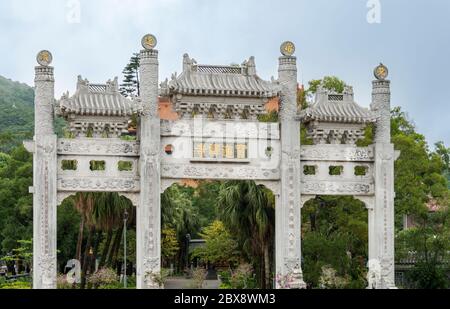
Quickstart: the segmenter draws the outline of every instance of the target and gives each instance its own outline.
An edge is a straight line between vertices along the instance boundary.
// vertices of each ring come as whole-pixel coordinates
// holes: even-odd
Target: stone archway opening
[[[304,279],[309,288],[348,288],[361,289],[367,287],[368,238],[368,212],[363,202],[351,196],[318,196],[305,203],[302,209],[302,266]]]
[[[191,288],[196,275],[204,269],[206,279],[202,287],[219,287],[219,283],[234,288],[244,288],[247,283],[247,288],[258,287],[272,288],[275,265],[275,195],[268,186],[251,181],[237,180],[191,180],[185,180],[171,181],[162,186],[167,187],[161,195],[161,259],[163,268],[169,267],[173,276],[166,280],[165,288]],[[175,232],[178,243],[178,253],[171,261],[166,255],[170,250],[171,237]],[[238,277],[244,275],[248,281],[239,283],[231,277]],[[170,216],[176,216],[179,222],[174,222]],[[170,261],[175,264],[170,267]]]
[[[111,288],[119,288],[125,285],[125,273],[127,278],[127,286],[135,286],[136,264],[136,210],[130,199],[115,192],[77,192],[65,197],[57,208],[57,269],[58,275],[57,288],[103,288],[107,286]],[[126,274],[124,271],[126,262]]]

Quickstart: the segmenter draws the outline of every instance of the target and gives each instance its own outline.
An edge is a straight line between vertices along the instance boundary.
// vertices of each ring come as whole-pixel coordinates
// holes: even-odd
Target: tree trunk
[[[265,281],[265,287],[266,289],[270,287],[270,269],[269,250],[269,244],[266,242],[264,245],[264,263]]]
[[[113,234],[113,232],[111,228],[109,231],[108,229],[106,241],[102,252],[101,259],[99,263],[99,269],[103,268],[106,262],[108,253],[109,251]]]
[[[110,262],[110,266],[114,268],[116,265],[118,252],[120,249],[120,245],[122,240],[123,232],[123,227],[121,226],[116,232],[115,238],[114,240],[113,247],[111,251]]]
[[[76,254],[75,258],[79,261],[81,262],[82,243],[83,241],[84,223],[84,215],[81,215],[78,237],[77,241]]]
[[[84,289],[86,284],[86,280],[87,272],[89,264],[89,252],[91,247],[92,239],[94,232],[95,232],[94,227],[91,227],[88,235],[87,242],[85,248],[83,260],[81,278],[81,289]]]
[[[95,266],[98,253],[98,248],[101,241],[103,237],[103,233],[100,231],[98,231],[95,240],[93,248],[93,252],[92,259],[90,259],[90,264],[89,268],[90,270],[90,274],[93,274],[95,271]]]

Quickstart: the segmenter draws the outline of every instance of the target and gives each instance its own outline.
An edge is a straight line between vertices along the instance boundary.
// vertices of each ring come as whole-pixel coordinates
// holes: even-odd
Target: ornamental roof
[[[105,116],[129,116],[142,110],[142,104],[137,100],[133,101],[122,96],[119,92],[117,76],[113,81],[109,80],[104,84],[92,84],[86,79],[82,79],[81,76],[78,76],[77,88],[75,94],[70,97],[68,93],[65,93],[59,101],[59,109],[58,113],[64,116],[71,114],[78,115]]]
[[[254,57],[251,57],[240,65],[223,66],[219,65],[203,65],[197,64],[195,60],[190,58],[186,53],[183,59],[183,71],[178,77],[175,72],[170,81],[167,80],[161,84],[161,91],[163,95],[172,95],[176,94],[208,96],[227,96],[242,97],[265,98],[272,98],[278,96],[280,91],[280,87],[278,83],[274,81],[266,81],[261,79],[256,73]]]
[[[372,111],[357,104],[354,100],[352,87],[347,86],[342,93],[339,93],[328,90],[321,86],[319,86],[317,90],[315,101],[313,104],[299,113],[299,117],[303,122],[307,123],[311,121],[336,122],[347,123],[360,123],[364,124],[376,121],[376,114]]]

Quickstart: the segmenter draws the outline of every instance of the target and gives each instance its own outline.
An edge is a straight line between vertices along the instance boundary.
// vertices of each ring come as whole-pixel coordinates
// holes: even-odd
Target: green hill
[[[32,139],[34,128],[34,89],[26,84],[14,81],[0,76],[0,152],[8,152],[14,147],[21,144],[24,139]],[[57,118],[55,125],[57,134],[61,136],[66,122],[61,118]]]
[[[32,138],[34,121],[34,92],[33,88],[23,83],[15,82],[0,76],[0,152],[6,152],[16,145],[21,143],[22,140]]]

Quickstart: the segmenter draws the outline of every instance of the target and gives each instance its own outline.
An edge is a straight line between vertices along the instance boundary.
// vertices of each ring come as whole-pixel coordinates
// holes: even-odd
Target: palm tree
[[[178,260],[178,271],[182,270],[183,268],[187,266],[186,255],[188,248],[186,244],[186,234],[194,235],[200,231],[200,223],[198,210],[192,204],[190,197],[181,189],[179,185],[173,185],[164,192],[161,197],[161,203],[162,207],[161,218],[163,228],[167,227],[175,229],[177,233],[177,239],[179,243]]]
[[[102,268],[106,263],[108,254],[110,251],[111,242],[113,238],[113,230],[117,228],[122,228],[123,222],[123,217],[125,210],[129,213],[129,218],[127,222],[127,225],[131,224],[135,216],[134,213],[134,208],[129,200],[117,193],[109,192],[104,192],[97,195],[95,206],[92,212],[92,217],[96,227],[101,232],[106,232],[107,235],[102,252],[99,264],[99,268]],[[95,246],[98,246],[100,242],[98,240]],[[97,248],[94,247],[94,252],[97,253]],[[116,232],[121,234],[123,230]]]
[[[230,231],[234,231],[243,250],[256,269],[258,278],[262,288],[268,288],[271,286],[270,281],[270,271],[271,259],[270,250],[273,245],[275,212],[274,205],[274,198],[271,192],[263,186],[257,184],[253,181],[226,181],[221,186],[217,202],[218,204],[219,217],[229,229]]]
[[[75,209],[79,212],[81,217],[78,236],[76,250],[76,258],[81,262],[82,245],[84,233],[85,226],[87,222],[91,222],[91,218],[90,214],[94,205],[95,197],[93,193],[78,192],[75,196],[73,200],[74,205]]]
[[[121,196],[117,193],[109,192],[81,192],[76,194],[73,200],[75,208],[77,209],[81,216],[76,253],[76,258],[81,261],[82,267],[82,277],[81,288],[85,286],[87,270],[94,271],[94,266],[93,259],[97,254],[99,246],[103,237],[103,232],[107,231],[107,237],[99,265],[102,267],[108,262],[114,265],[120,246],[123,229],[123,215],[126,209],[130,215],[128,225],[133,221],[134,215],[134,208],[129,200]],[[89,231],[84,249],[84,254],[82,254],[82,244],[84,236],[84,230],[86,227]],[[112,246],[111,243],[114,229],[117,229]]]

